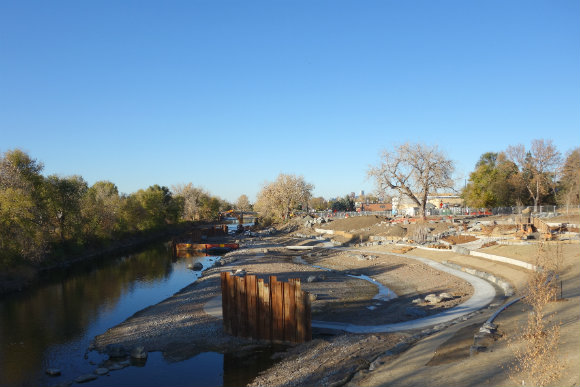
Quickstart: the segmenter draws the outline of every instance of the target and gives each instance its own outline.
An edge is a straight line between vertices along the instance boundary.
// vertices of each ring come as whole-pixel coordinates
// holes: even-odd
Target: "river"
[[[35,286],[19,293],[6,296],[0,299],[0,386],[55,385],[73,380],[80,375],[92,373],[105,356],[87,350],[93,338],[125,320],[139,310],[162,301],[196,280],[201,273],[187,268],[198,260],[206,267],[220,258],[216,256],[195,256],[184,258],[173,258],[163,244],[155,244],[129,254],[109,257],[77,264],[67,270],[53,271]],[[253,361],[240,367],[235,365],[241,362],[218,353],[205,353],[179,363],[167,362],[160,353],[151,353],[146,363],[113,372],[85,385],[161,385],[168,386],[191,385],[193,375],[198,384],[210,386],[235,385],[242,383],[266,366],[268,354],[257,352]],[[48,376],[45,371],[50,368],[60,369],[63,375],[56,377]]]

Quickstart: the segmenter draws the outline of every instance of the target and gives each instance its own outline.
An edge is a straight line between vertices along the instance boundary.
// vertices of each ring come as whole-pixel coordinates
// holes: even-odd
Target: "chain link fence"
[[[426,211],[427,216],[481,216],[504,215],[517,215],[530,212],[534,217],[552,217],[561,214],[565,214],[576,215],[580,213],[580,206],[568,206],[543,205],[539,206],[520,206],[487,208],[459,207],[439,208],[431,208]],[[358,216],[368,216],[372,215],[382,217],[405,216],[403,215],[418,216],[418,208],[413,211],[402,210],[398,212],[390,211],[365,211],[339,212],[325,211],[315,212],[314,214],[322,217],[339,219]]]

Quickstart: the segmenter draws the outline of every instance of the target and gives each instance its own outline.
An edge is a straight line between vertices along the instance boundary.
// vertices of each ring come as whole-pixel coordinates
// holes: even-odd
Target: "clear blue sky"
[[[580,0],[514,1],[277,1],[54,1],[0,0],[0,152],[18,147],[45,164],[45,174],[81,175],[91,184],[99,180],[111,180],[126,194],[153,184],[167,185],[190,182],[232,202],[245,193],[253,201],[263,182],[275,180],[279,172],[301,175],[315,186],[314,195],[327,198],[375,188],[365,175],[369,166],[378,164],[381,150],[408,141],[439,145],[456,164],[458,177],[467,176],[482,153],[541,138],[551,138],[562,153],[580,145]]]

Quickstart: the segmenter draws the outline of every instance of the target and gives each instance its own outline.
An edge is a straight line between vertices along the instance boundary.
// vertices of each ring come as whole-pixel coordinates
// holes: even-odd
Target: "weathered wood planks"
[[[269,277],[269,284],[253,275],[248,275],[244,277],[234,276],[229,272],[222,272],[221,277],[223,324],[224,330],[231,335],[275,342],[283,342],[298,343],[310,340],[312,335],[311,324],[311,308],[309,294],[301,290],[300,279],[292,279],[287,282],[279,282],[275,276]]]

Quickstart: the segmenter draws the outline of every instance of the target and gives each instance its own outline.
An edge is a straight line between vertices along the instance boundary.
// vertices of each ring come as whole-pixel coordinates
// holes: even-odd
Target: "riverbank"
[[[178,361],[204,351],[233,352],[252,348],[257,342],[224,336],[220,319],[206,314],[202,305],[219,296],[219,273],[224,270],[242,270],[263,278],[275,274],[282,280],[301,278],[303,289],[317,295],[313,305],[313,319],[361,324],[389,323],[417,318],[416,313],[428,315],[448,310],[470,298],[473,290],[466,282],[416,263],[400,254],[400,246],[390,245],[358,246],[355,252],[324,248],[329,245],[319,240],[295,238],[288,233],[259,239],[247,239],[240,250],[228,254],[223,258],[224,265],[207,269],[200,280],[168,299],[138,313],[120,325],[95,338],[93,349],[104,352],[109,344],[121,343],[129,348],[143,345],[150,351],[161,351],[166,359]],[[335,330],[314,329],[314,340],[294,347],[275,356],[281,361],[254,379],[252,385],[282,386],[305,385],[378,385],[386,383],[409,386],[420,381],[442,385],[499,385],[510,384],[508,369],[497,370],[497,364],[508,364],[513,358],[506,342],[497,338],[517,335],[527,316],[526,306],[513,307],[498,317],[499,334],[493,337],[483,352],[474,357],[470,350],[479,328],[504,300],[502,290],[497,287],[498,295],[492,306],[430,329],[374,334],[345,334]],[[578,385],[577,365],[579,341],[576,331],[580,326],[578,300],[578,243],[564,245],[564,301],[550,306],[564,318],[562,348],[568,361],[563,378],[567,385]],[[428,258],[437,262],[449,261],[459,265],[491,273],[510,282],[515,289],[523,289],[526,275],[526,269],[451,252],[414,249],[408,254]],[[386,303],[372,299],[378,290],[370,282],[355,278],[358,273],[369,276],[394,290],[399,297]],[[429,293],[452,292],[453,299],[440,305],[413,302]],[[492,246],[494,253],[515,256],[522,250],[527,257],[530,246]],[[289,251],[285,245],[311,245],[312,251]],[[393,364],[398,366],[397,377],[393,376]],[[465,366],[474,371],[463,372]],[[414,373],[422,375],[418,380]]]
[[[424,264],[391,255],[364,254],[328,249],[322,241],[312,246],[313,241],[290,238],[287,234],[256,239],[246,239],[240,250],[228,253],[219,265],[205,270],[200,279],[168,299],[139,312],[121,324],[96,337],[91,349],[106,353],[114,343],[128,349],[143,347],[150,352],[160,351],[168,361],[186,360],[202,352],[234,353],[265,344],[224,335],[221,320],[205,312],[204,306],[221,295],[220,273],[225,270],[231,271],[242,270],[266,279],[273,274],[283,281],[300,277],[303,289],[316,296],[312,304],[312,319],[319,321],[337,321],[364,325],[396,323],[419,317],[430,316],[452,308],[468,300],[473,292],[469,283],[452,275],[440,272]],[[413,337],[414,332],[394,333],[380,333],[369,335],[352,335],[326,329],[314,329],[314,340],[277,355],[286,366],[293,361],[300,368],[284,374],[284,378],[310,383],[322,377],[331,384],[349,379],[357,371],[367,368],[371,362],[384,352]],[[377,285],[358,277],[362,274],[390,287],[398,296],[395,300],[376,299]],[[309,368],[306,354],[325,358],[325,366],[316,371]],[[448,293],[452,296],[435,304],[426,303],[423,297],[432,293]],[[285,247],[296,244],[311,245],[312,249],[298,258],[297,252]],[[270,385],[273,380],[266,379],[265,385]]]
[[[131,250],[147,244],[165,240],[170,237],[182,234],[192,227],[190,223],[179,223],[181,224],[171,225],[164,229],[145,232],[135,235],[130,235],[119,240],[110,241],[106,244],[96,247],[88,248],[84,248],[81,253],[72,253],[68,255],[59,257],[58,259],[48,257],[45,264],[39,265],[27,264],[8,269],[4,269],[0,274],[0,296],[14,292],[17,292],[34,285],[39,279],[40,275],[51,271],[72,265],[76,263],[96,259],[106,255],[122,254],[123,252]]]

